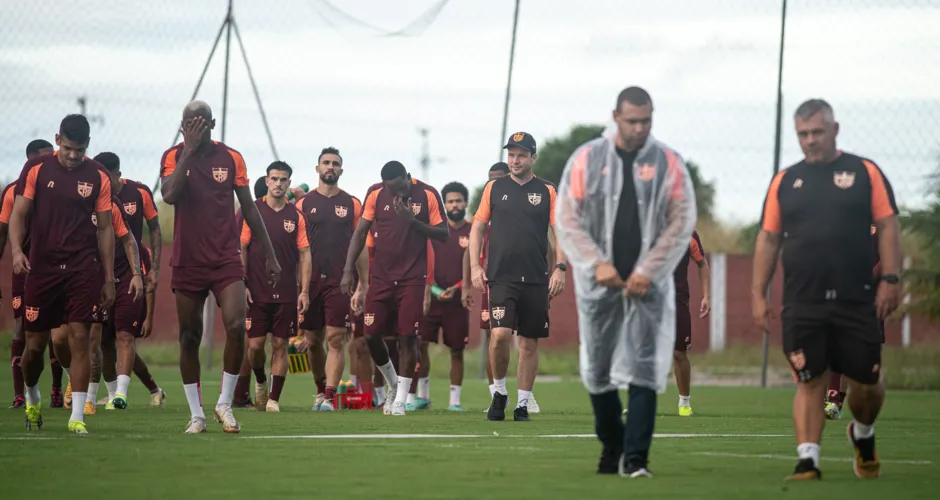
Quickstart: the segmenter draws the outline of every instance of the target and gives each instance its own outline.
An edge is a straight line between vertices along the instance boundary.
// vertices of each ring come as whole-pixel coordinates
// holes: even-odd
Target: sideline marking
[[[745,454],[718,452],[692,452],[693,455],[718,457],[741,458],[745,458],[749,459],[753,458],[785,460],[792,461],[798,457],[793,456],[766,454]],[[880,459],[881,463],[893,464],[916,465],[931,465],[932,461],[918,460],[888,460]],[[820,457],[820,461],[841,462],[853,463],[855,459],[842,457]]]
[[[344,434],[322,435],[288,435],[266,436],[243,436],[242,439],[458,439],[503,437],[501,438],[551,438],[555,439],[572,438],[579,438],[596,439],[595,434],[563,434],[541,435],[500,435],[494,432],[493,434],[472,434],[468,435],[454,434]],[[792,437],[791,435],[781,434],[654,434],[654,438],[773,438]]]

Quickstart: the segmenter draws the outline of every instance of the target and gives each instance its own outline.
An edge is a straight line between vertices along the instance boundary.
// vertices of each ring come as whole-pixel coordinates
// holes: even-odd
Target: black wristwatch
[[[563,271],[563,272],[567,272],[567,265],[563,263],[558,263],[560,264],[556,264],[555,268],[556,268]]]
[[[880,281],[883,281],[889,284],[897,284],[899,283],[899,279],[898,275],[893,274],[889,274],[887,275],[883,275],[879,277]]]

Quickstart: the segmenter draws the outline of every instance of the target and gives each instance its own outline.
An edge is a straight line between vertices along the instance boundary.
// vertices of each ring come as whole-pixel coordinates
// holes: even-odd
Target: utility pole
[[[443,163],[447,160],[443,157],[439,157],[433,160],[431,159],[429,151],[429,129],[423,127],[419,127],[418,132],[422,139],[421,156],[419,162],[422,173],[421,181],[430,184],[430,170],[432,161],[439,163]]]
[[[80,113],[88,119],[89,123],[95,123],[104,126],[104,117],[100,115],[95,115],[89,116],[87,113],[87,96],[83,95],[77,98],[77,103],[80,109]]]

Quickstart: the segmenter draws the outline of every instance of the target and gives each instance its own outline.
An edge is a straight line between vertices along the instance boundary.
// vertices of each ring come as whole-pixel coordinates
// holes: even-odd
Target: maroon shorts
[[[450,301],[442,302],[432,299],[432,303],[428,314],[421,323],[421,341],[438,343],[441,329],[443,333],[443,344],[452,349],[463,349],[469,343],[469,312],[462,305],[459,298],[455,298]]]
[[[44,332],[68,323],[86,323],[103,322],[99,306],[102,278],[100,269],[84,271],[75,271],[67,273],[41,274],[31,274],[25,286],[23,301],[26,332]]]
[[[364,336],[364,315],[354,316],[350,310],[349,317],[349,328],[354,338],[360,338]]]
[[[416,336],[420,334],[420,323],[422,319],[425,285],[400,285],[378,281],[373,279],[369,288],[364,309],[364,317],[365,335],[369,336],[376,335],[387,337],[391,335]]]
[[[246,280],[244,269],[240,262],[233,262],[216,267],[195,266],[191,267],[173,267],[171,286],[173,292],[189,297],[195,300],[205,300],[210,290],[215,297],[217,304],[222,291],[233,283]]]
[[[13,274],[11,292],[12,296],[11,303],[13,310],[13,315],[14,319],[22,318],[23,314],[23,297],[25,290],[26,275],[21,275]]]
[[[676,334],[674,350],[679,351],[690,351],[692,346],[691,337],[692,333],[690,305],[688,299],[683,300],[681,297],[676,297]]]
[[[263,303],[251,302],[248,307],[246,318],[246,330],[249,338],[258,338],[263,337],[270,332],[274,337],[287,339],[296,335],[297,319],[297,309],[295,303]]]
[[[303,331],[319,331],[325,326],[339,328],[347,328],[347,318],[350,307],[350,298],[341,292],[339,282],[334,280],[310,282],[310,306],[300,326]]]
[[[131,276],[119,278],[115,286],[116,292],[115,300],[113,308],[110,314],[113,331],[129,333],[136,338],[140,338],[142,331],[142,327],[143,323],[146,318],[146,301],[145,294],[142,293],[140,298],[135,300],[133,295],[130,291],[130,284]]]

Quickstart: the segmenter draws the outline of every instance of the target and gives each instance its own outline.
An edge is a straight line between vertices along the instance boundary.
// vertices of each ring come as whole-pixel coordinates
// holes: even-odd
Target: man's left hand
[[[893,284],[881,281],[878,287],[875,302],[877,314],[880,320],[884,320],[896,310],[900,302],[900,290],[901,288],[899,283]]]
[[[641,297],[645,296],[650,286],[650,280],[646,277],[634,271],[629,277],[626,284],[625,295],[630,296],[637,296]]]

